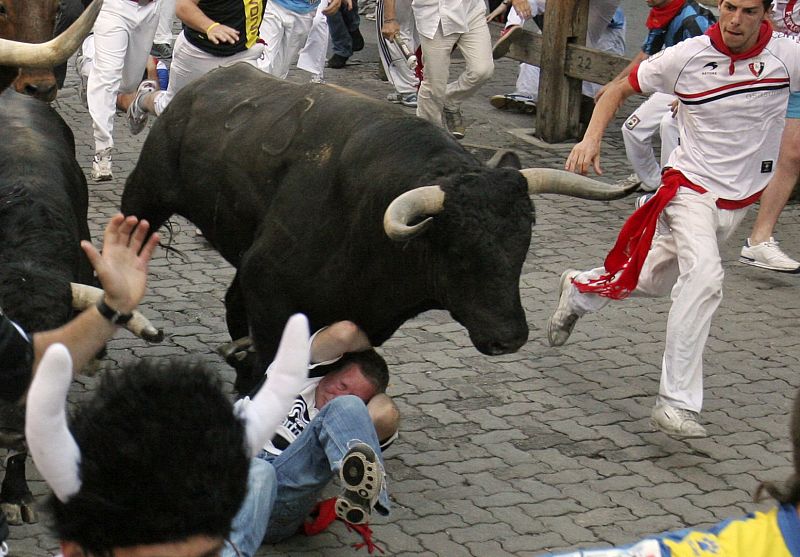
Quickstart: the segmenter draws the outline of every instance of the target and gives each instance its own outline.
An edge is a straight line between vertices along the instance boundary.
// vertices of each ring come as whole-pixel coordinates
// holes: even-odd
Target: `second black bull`
[[[258,380],[274,354],[286,319],[294,312],[305,312],[313,329],[341,319],[353,320],[366,332],[374,346],[383,343],[408,319],[429,309],[445,309],[466,328],[477,350],[492,355],[514,352],[527,341],[528,328],[519,293],[519,277],[530,243],[534,213],[529,193],[562,193],[590,199],[615,199],[629,192],[571,174],[545,169],[520,169],[516,155],[501,157],[497,169],[480,163],[444,131],[400,109],[337,87],[286,83],[244,64],[214,71],[181,91],[151,129],[138,162],[125,185],[121,211],[148,219],[156,230],[175,212],[190,219],[237,272],[225,298],[228,328],[233,340],[251,334],[258,356],[256,366],[239,366],[236,389],[245,393]]]

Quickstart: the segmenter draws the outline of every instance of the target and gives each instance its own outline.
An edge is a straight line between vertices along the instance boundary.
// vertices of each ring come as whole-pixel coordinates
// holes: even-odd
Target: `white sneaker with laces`
[[[674,407],[663,403],[659,403],[654,408],[651,414],[651,423],[654,427],[667,434],[676,437],[699,438],[708,436],[706,430],[698,421],[698,413],[686,409]]]
[[[157,88],[156,83],[151,80],[144,80],[138,87],[136,95],[127,110],[127,118],[130,130],[133,136],[139,134],[144,128],[148,119],[148,112],[143,109],[141,105],[141,101],[143,96],[156,90]]]
[[[92,164],[92,179],[96,182],[109,181],[113,179],[112,168],[111,148],[110,147],[103,150],[96,152]]]
[[[634,172],[627,177],[616,182],[615,185],[622,188],[632,188],[637,186],[641,188],[643,184],[640,178]]]
[[[793,259],[784,253],[780,248],[777,241],[772,237],[767,241],[752,245],[749,238],[747,238],[744,246],[742,247],[739,261],[745,264],[770,270],[787,273],[800,273],[800,262]]]
[[[558,306],[548,321],[547,328],[548,341],[550,346],[561,346],[567,341],[580,315],[570,311],[569,304],[569,288],[574,278],[580,274],[580,270],[568,269],[562,273],[560,281],[560,294]]]

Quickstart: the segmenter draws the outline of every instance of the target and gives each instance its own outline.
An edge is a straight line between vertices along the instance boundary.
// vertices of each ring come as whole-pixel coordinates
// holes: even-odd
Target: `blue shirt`
[[[707,9],[699,5],[693,0],[688,0],[681,11],[664,27],[650,30],[642,47],[643,52],[650,56],[655,54],[664,48],[670,47],[688,38],[704,34],[708,28],[716,22],[715,16]]]

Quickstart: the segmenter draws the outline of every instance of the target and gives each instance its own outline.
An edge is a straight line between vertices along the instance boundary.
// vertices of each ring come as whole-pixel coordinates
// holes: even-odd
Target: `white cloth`
[[[464,34],[475,28],[474,21],[477,14],[485,16],[486,6],[483,0],[412,0],[412,7],[418,32],[422,36],[432,40],[440,28],[444,36],[455,34]]]
[[[376,21],[379,56],[388,79],[398,93],[403,94],[415,93],[419,85],[419,81],[413,68],[409,68],[400,47],[393,42],[384,38],[381,33],[384,19],[384,0],[378,0],[376,7]],[[419,42],[414,16],[409,2],[396,2],[395,9],[396,13],[395,17],[400,28],[399,35],[409,49],[413,52],[417,49]]]
[[[774,173],[789,92],[800,90],[800,45],[787,38],[772,39],[758,57],[736,61],[733,74],[729,72],[730,58],[713,48],[707,35],[688,39],[649,58],[640,65],[637,75],[642,92],[646,94],[658,91],[675,94],[682,102],[677,114],[681,143],[670,155],[668,164],[684,173],[688,179],[723,198],[735,200],[747,198],[765,187]]]
[[[300,69],[304,70],[321,79],[323,78],[329,39],[329,31],[327,17],[321,12],[328,7],[328,0],[322,0],[316,11],[306,42],[299,54],[297,65]]]
[[[735,210],[723,210],[716,207],[716,196],[710,193],[703,195],[686,188],[680,188],[676,196],[666,207],[660,218],[659,229],[669,231],[655,237],[632,296],[651,297],[671,296],[672,304],[668,317],[659,394],[660,401],[677,407],[700,412],[703,400],[703,370],[702,357],[712,318],[722,298],[723,271],[718,243],[728,239],[747,213],[747,208]],[[571,311],[579,315],[598,311],[610,302],[609,298],[589,293],[581,293],[570,283],[567,293]],[[606,272],[602,266],[582,273],[577,277],[581,282],[598,277]]]
[[[467,32],[444,34],[441,24],[431,39],[419,31],[424,59],[424,76],[418,94],[417,115],[443,128],[442,115],[443,108],[454,110],[459,109],[462,102],[475,93],[480,86],[491,78],[494,68],[491,38],[485,18],[485,9],[470,11],[470,18]],[[458,47],[466,63],[466,68],[455,81],[448,83],[451,55],[454,46]],[[421,21],[420,13],[417,13],[417,0],[412,5],[418,29]],[[449,4],[443,0],[442,4]],[[473,2],[464,2],[465,5]]]
[[[297,13],[282,7],[275,2],[270,2],[265,6],[263,19],[260,29],[260,35],[267,44],[262,57],[257,66],[267,73],[283,79],[287,77],[291,63],[295,61],[309,34],[315,14],[314,10],[307,13]]]
[[[87,104],[92,118],[96,153],[113,146],[113,123],[116,110],[117,93],[131,93],[135,91],[142,79],[157,25],[159,0],[141,6],[132,0],[105,0],[94,26],[95,57],[89,74],[87,89]]]
[[[159,17],[156,32],[154,38],[154,43],[163,44],[172,44],[173,35],[172,30],[173,23],[175,16],[175,4],[176,0],[160,0]]]
[[[191,44],[182,31],[177,38],[174,45],[172,62],[170,68],[170,77],[167,91],[159,91],[155,93],[154,102],[155,114],[160,115],[179,91],[188,84],[216,68],[230,65],[240,62],[246,62],[255,66],[260,58],[264,47],[262,43],[257,43],[251,48],[229,56],[217,56],[210,54]]]
[[[672,115],[670,105],[677,97],[664,93],[654,93],[631,114],[622,127],[622,133],[627,157],[631,164],[634,171],[648,190],[654,190],[661,184],[661,166],[657,160],[667,161],[669,156],[679,143],[679,135],[677,121]],[[660,159],[656,159],[652,143],[653,137],[656,132],[660,132],[661,142]]]

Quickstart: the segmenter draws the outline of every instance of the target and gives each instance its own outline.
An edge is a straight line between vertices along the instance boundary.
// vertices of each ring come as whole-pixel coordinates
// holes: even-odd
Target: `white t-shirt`
[[[642,93],[662,92],[676,95],[681,103],[678,115],[681,143],[670,156],[668,165],[684,173],[688,179],[722,198],[736,200],[747,198],[765,187],[775,170],[789,91],[800,91],[800,44],[785,38],[772,38],[763,51],[757,56],[735,62],[733,74],[729,72],[730,58],[712,47],[709,37],[705,35],[688,39],[649,58],[640,65],[636,78]]]

